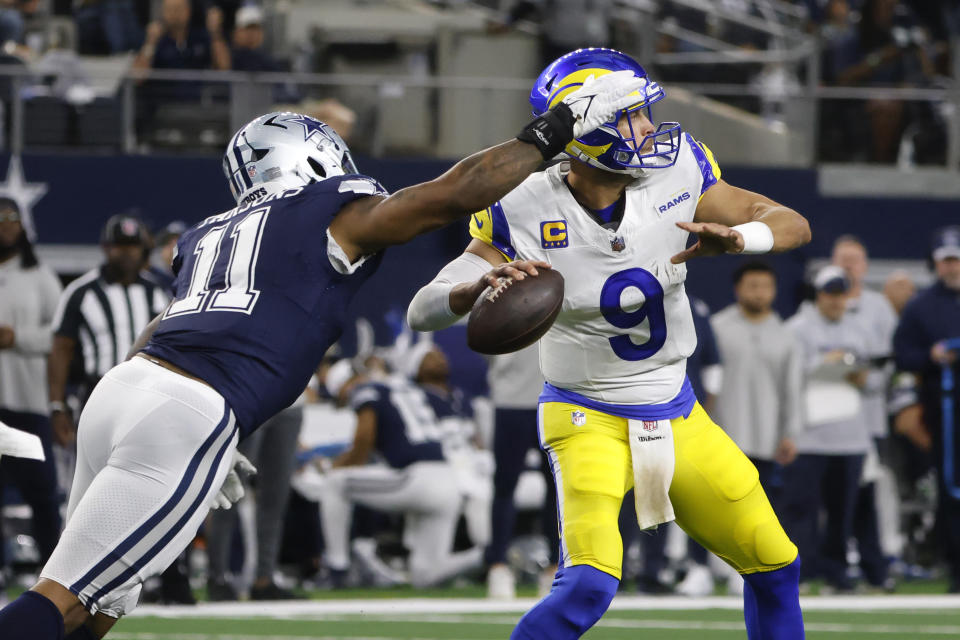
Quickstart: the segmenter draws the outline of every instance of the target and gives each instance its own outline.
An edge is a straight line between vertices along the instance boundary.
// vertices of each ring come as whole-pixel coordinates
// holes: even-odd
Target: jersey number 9
[[[652,356],[664,346],[667,334],[663,299],[664,293],[663,288],[655,276],[642,268],[632,268],[615,273],[607,279],[602,288],[600,296],[600,307],[603,317],[612,325],[621,329],[632,329],[648,319],[649,338],[641,344],[636,344],[629,335],[618,335],[608,339],[612,349],[619,358],[630,361],[636,361],[646,359]],[[634,311],[627,311],[622,308],[621,298],[623,291],[632,286],[640,290],[644,297],[643,303]]]

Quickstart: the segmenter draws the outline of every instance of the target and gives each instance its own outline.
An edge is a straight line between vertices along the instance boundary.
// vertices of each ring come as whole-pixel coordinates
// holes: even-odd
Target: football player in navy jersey
[[[341,584],[350,565],[349,536],[354,503],[381,511],[404,514],[403,544],[409,551],[408,567],[411,583],[418,588],[438,584],[482,565],[482,546],[453,553],[454,538],[463,502],[459,471],[447,450],[461,448],[471,422],[458,397],[447,385],[447,363],[444,354],[428,343],[421,343],[404,356],[415,380],[397,374],[377,381],[358,373],[345,380],[340,370],[352,368],[348,359],[335,364],[327,381],[328,391],[342,403],[350,405],[358,418],[352,446],[332,460],[319,459],[316,466],[326,473],[320,496],[326,563],[335,584]],[[368,464],[373,458],[383,464]]]
[[[271,113],[256,119],[235,133],[224,155],[224,169],[239,206],[201,222],[180,236],[174,261],[176,298],[148,327],[130,352],[136,355],[107,373],[93,392],[79,422],[77,469],[69,502],[67,525],[37,584],[0,611],[0,636],[5,640],[101,639],[121,615],[134,608],[144,578],[162,571],[187,546],[212,504],[228,502],[234,482],[227,482],[238,441],[296,398],[330,345],[339,337],[348,302],[381,261],[382,250],[480,210],[507,194],[544,161],[558,154],[572,139],[593,130],[639,99],[640,80],[624,72],[592,77],[552,110],[536,118],[513,140],[468,157],[437,179],[388,195],[375,179],[359,174],[346,145],[333,130],[313,118],[293,113]],[[492,270],[488,277],[536,275],[535,263],[515,263]]]

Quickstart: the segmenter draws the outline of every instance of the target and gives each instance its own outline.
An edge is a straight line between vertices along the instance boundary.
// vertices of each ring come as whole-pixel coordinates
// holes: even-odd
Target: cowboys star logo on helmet
[[[320,121],[307,115],[290,112],[274,112],[256,118],[237,132],[228,144],[223,160],[223,170],[229,182],[232,194],[238,203],[249,202],[286,189],[300,187],[338,175],[353,174],[358,172],[346,143],[332,128]]]

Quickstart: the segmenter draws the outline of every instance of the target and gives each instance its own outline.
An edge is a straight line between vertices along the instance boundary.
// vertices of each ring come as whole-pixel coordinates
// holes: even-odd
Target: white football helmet
[[[306,115],[290,112],[273,112],[258,117],[237,131],[229,143],[223,158],[223,169],[233,195],[239,204],[253,201],[280,190],[304,186],[333,176],[358,173],[346,143],[334,130],[323,122]]]

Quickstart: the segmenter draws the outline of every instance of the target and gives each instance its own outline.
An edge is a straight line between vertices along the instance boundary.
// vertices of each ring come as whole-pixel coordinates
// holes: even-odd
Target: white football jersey
[[[508,259],[535,259],[550,263],[565,279],[564,301],[556,322],[539,343],[542,373],[549,384],[601,403],[621,405],[647,405],[667,403],[676,398],[684,386],[687,357],[693,352],[697,341],[688,297],[685,292],[686,265],[671,265],[670,258],[685,248],[689,233],[676,226],[676,222],[693,220],[699,197],[719,179],[721,173],[709,149],[685,133],[677,161],[672,167],[653,170],[627,187],[623,218],[616,232],[600,226],[575,199],[564,180],[570,164],[561,163],[532,175],[495,205],[471,217],[470,235],[498,249]]]

